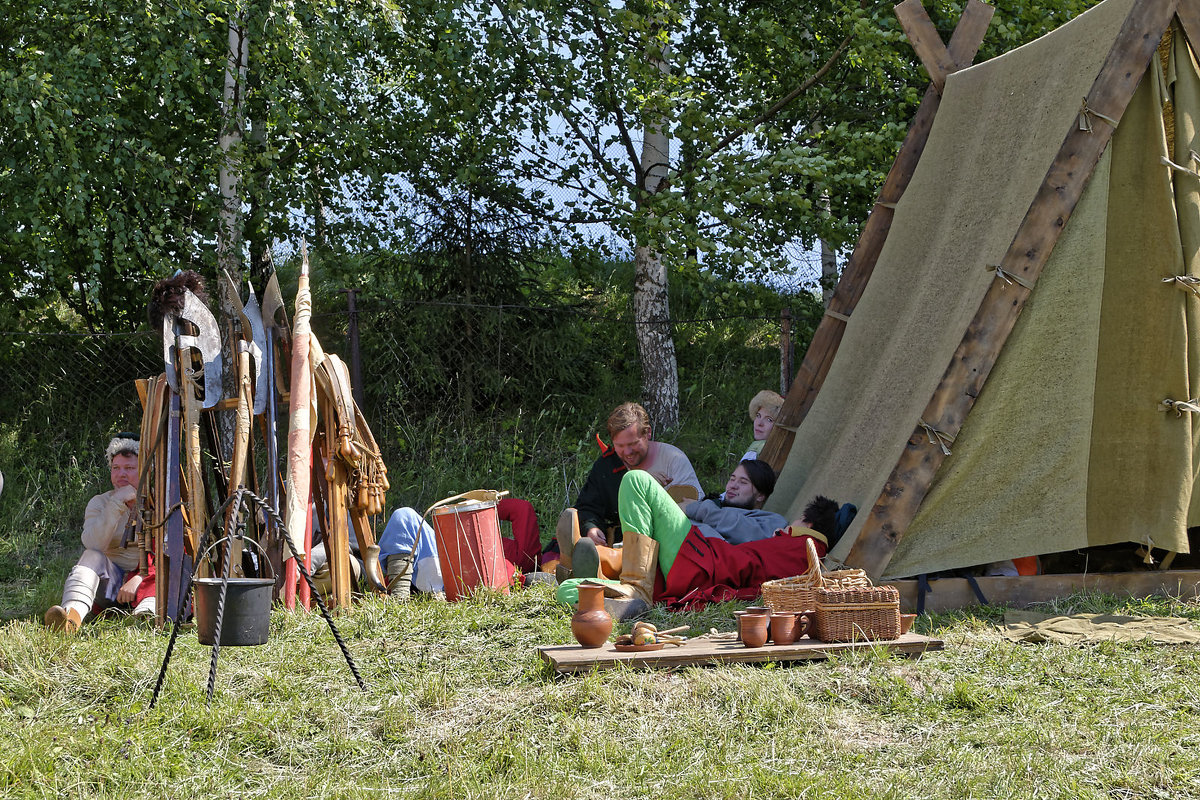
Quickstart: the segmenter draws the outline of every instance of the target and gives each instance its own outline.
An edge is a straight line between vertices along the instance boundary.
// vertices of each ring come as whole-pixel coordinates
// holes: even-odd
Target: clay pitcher
[[[597,584],[582,583],[578,587],[578,599],[577,610],[571,619],[571,628],[573,635],[580,645],[585,648],[598,648],[606,642],[612,630],[613,624],[611,616],[604,608],[604,586]]]
[[[739,630],[743,644],[747,647],[761,647],[766,643],[768,636],[768,627],[769,617],[764,614],[744,614],[739,617]]]

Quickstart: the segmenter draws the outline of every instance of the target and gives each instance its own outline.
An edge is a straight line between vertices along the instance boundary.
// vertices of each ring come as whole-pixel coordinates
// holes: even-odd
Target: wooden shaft
[[[932,86],[940,94],[943,90],[946,77],[957,69],[957,65],[942,42],[923,5],[921,0],[905,0],[894,7],[894,12],[899,20],[911,45],[928,72]]]
[[[244,486],[246,475],[246,463],[250,442],[251,428],[250,424],[252,399],[251,388],[250,356],[246,342],[239,341],[237,363],[238,401],[236,413],[235,432],[232,458],[230,464],[228,483],[228,490],[231,495]],[[222,565],[221,574],[241,575],[241,542],[235,542],[231,552],[232,563],[228,566]],[[230,504],[227,509],[224,523],[226,536],[232,536],[235,530],[238,504]]]

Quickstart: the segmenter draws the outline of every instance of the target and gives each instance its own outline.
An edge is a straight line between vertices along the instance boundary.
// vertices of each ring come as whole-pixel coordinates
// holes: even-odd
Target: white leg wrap
[[[133,614],[136,616],[154,616],[156,613],[156,599],[153,595],[145,598],[134,607]]]
[[[89,613],[95,600],[100,581],[99,575],[93,570],[78,563],[69,573],[64,584],[63,596],[61,605],[65,608],[77,610],[82,620]]]

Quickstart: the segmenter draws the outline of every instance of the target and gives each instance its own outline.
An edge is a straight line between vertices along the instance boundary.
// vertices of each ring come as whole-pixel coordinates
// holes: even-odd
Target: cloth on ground
[[[1137,617],[1109,614],[1094,614],[1056,615],[1025,611],[1010,610],[1005,612],[1005,627],[1000,631],[1004,637],[1013,641],[1034,643],[1055,642],[1064,644],[1107,641],[1130,642],[1149,640],[1156,644],[1174,644],[1200,642],[1200,632],[1187,619],[1172,617]]]

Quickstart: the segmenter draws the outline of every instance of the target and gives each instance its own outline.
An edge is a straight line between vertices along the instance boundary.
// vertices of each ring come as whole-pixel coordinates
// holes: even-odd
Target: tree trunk
[[[637,246],[635,250],[635,283],[633,299],[635,315],[637,347],[642,366],[643,394],[655,430],[675,430],[679,425],[678,402],[678,374],[675,350],[669,317],[668,282],[667,273],[656,251],[647,246]]]
[[[244,95],[248,57],[248,31],[241,11],[230,15],[228,26],[228,47],[222,108],[223,118],[219,141],[222,155],[219,172],[219,187],[222,199],[217,254],[218,271],[225,270],[237,288],[242,282],[241,253],[242,247],[240,182]],[[237,359],[232,332],[233,320],[238,319],[240,297],[230,292],[223,281],[217,280],[221,322],[226,333],[222,346],[224,368],[223,393],[226,398],[235,396]],[[233,413],[221,415],[221,439],[226,453],[231,453],[234,434]]]
[[[822,292],[823,305],[827,308],[837,286],[839,276],[836,251],[823,238],[820,242],[821,262],[821,277],[820,281]]]
[[[643,396],[654,427],[662,431],[675,430],[679,427],[678,370],[670,320],[668,290],[668,273],[660,259],[655,242],[651,240],[635,245],[635,271],[633,299],[637,348],[642,367]],[[641,203],[643,213],[652,214],[656,213],[647,199],[665,189],[669,164],[670,142],[668,122],[660,118],[645,125],[641,162],[642,187],[646,199]],[[670,68],[663,56],[648,54],[649,59],[665,74]]]
[[[222,157],[219,173],[219,184],[222,200],[221,220],[218,247],[218,267],[228,273],[237,286],[242,278],[241,261],[242,238],[240,224],[241,199],[239,195],[244,94],[248,55],[248,40],[247,29],[240,15],[231,15],[229,20],[227,61],[225,74],[223,104],[223,123],[219,141]],[[237,299],[223,297],[222,310],[229,319],[236,318],[237,308],[232,305]]]

